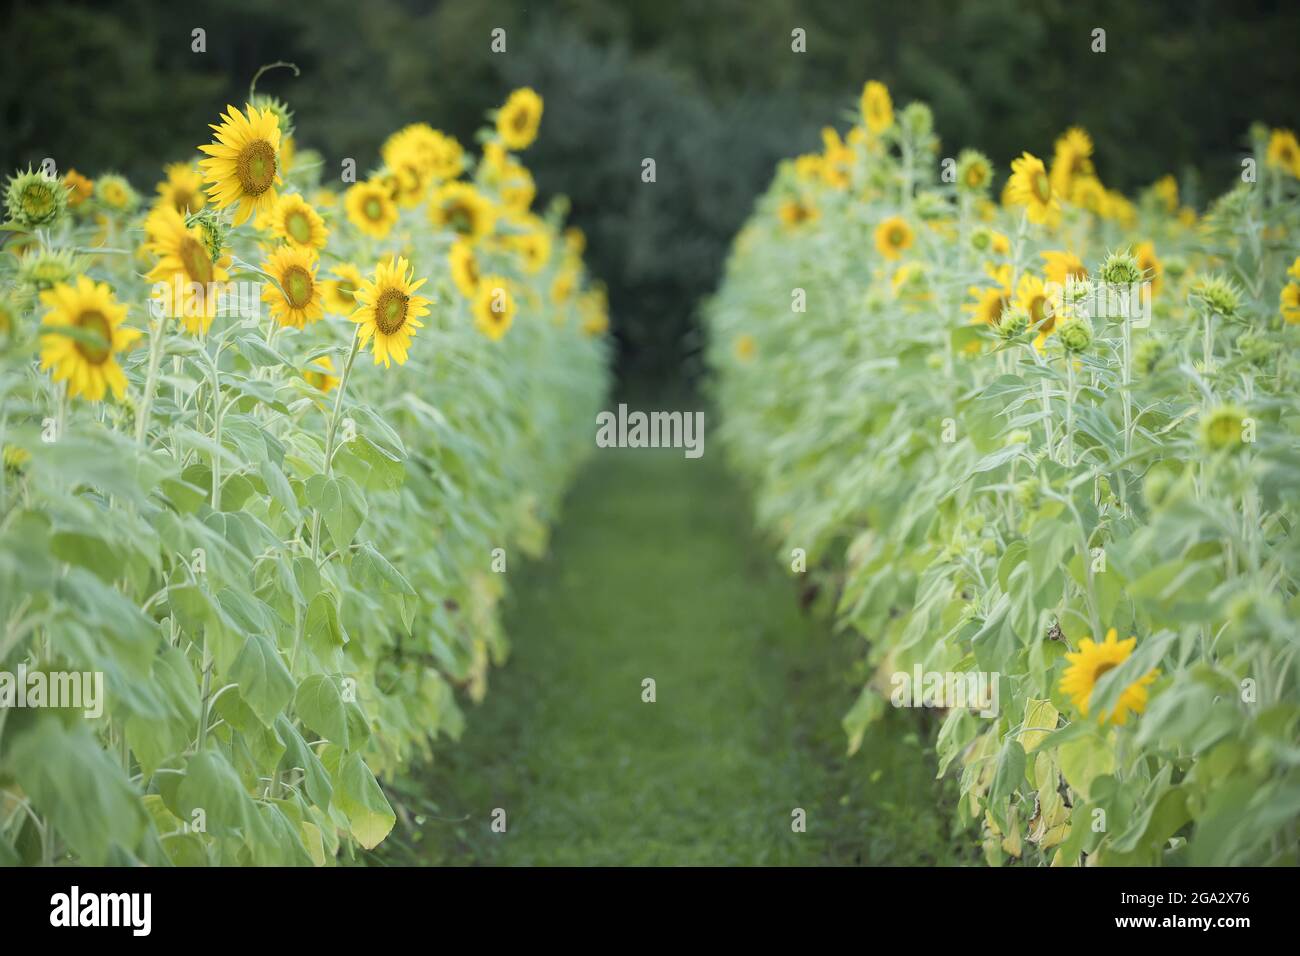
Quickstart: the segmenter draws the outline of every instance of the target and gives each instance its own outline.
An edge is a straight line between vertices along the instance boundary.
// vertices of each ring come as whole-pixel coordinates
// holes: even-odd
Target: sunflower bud
[[[1019,305],[1009,306],[1003,310],[996,324],[996,332],[1005,340],[1013,340],[1021,337],[1029,327],[1030,319],[1027,311]]]
[[[1211,452],[1230,451],[1238,451],[1244,445],[1245,411],[1236,405],[1222,405],[1202,413],[1200,421],[1200,435],[1203,446]]]
[[[7,186],[5,198],[7,215],[10,220],[27,229],[54,224],[67,213],[68,190],[61,181],[47,175],[42,171],[33,172],[30,168],[27,172],[12,175]]]
[[[1109,285],[1124,286],[1132,285],[1141,281],[1143,277],[1143,272],[1134,256],[1127,251],[1115,253],[1108,256],[1102,268],[1101,273],[1102,280]]]
[[[1075,315],[1069,317],[1056,326],[1057,336],[1066,350],[1073,353],[1083,352],[1089,348],[1093,341],[1094,333],[1091,320],[1084,316]]]
[[[1199,301],[1205,309],[1226,319],[1236,318],[1240,307],[1240,294],[1232,282],[1220,276],[1214,275],[1197,279],[1193,284],[1190,294],[1193,299]]]

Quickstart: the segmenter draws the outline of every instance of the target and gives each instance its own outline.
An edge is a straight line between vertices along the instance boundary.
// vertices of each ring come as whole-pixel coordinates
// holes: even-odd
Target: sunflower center
[[[180,242],[179,257],[190,279],[206,286],[213,281],[213,263],[205,247],[197,240],[188,235]]]
[[[312,236],[311,224],[307,215],[299,210],[291,212],[286,218],[285,223],[286,232],[298,243],[305,245],[310,243]]]
[[[1103,662],[1098,664],[1093,674],[1093,680],[1094,684],[1106,673],[1118,666],[1116,662]]]
[[[968,187],[979,187],[984,181],[983,170],[978,167],[971,167],[968,171],[966,178]]]
[[[36,218],[48,215],[54,204],[54,196],[48,188],[41,184],[34,184],[23,192],[22,205],[25,212],[30,216]]]
[[[74,322],[77,328],[91,332],[99,336],[102,341],[98,343],[76,340],[76,350],[92,365],[100,365],[109,359],[111,352],[112,329],[106,317],[99,310],[88,310],[79,314]]]
[[[1040,172],[1035,174],[1033,181],[1033,185],[1034,191],[1039,201],[1045,204],[1049,202],[1051,197],[1051,188],[1049,179],[1045,172]]]
[[[395,289],[387,289],[379,296],[374,309],[376,328],[385,335],[393,335],[403,327],[407,318],[408,296]]]
[[[255,196],[260,196],[272,186],[277,172],[277,162],[275,152],[268,142],[258,139],[248,144],[241,151],[237,160],[237,176],[244,193]]]
[[[526,130],[530,119],[528,110],[524,109],[520,109],[515,112],[512,123],[514,129],[518,132],[522,132]]]
[[[178,189],[173,192],[173,205],[177,212],[184,214],[188,212],[194,197],[191,190]]]
[[[447,210],[447,220],[454,230],[461,234],[471,234],[473,225],[473,214],[464,204],[455,203]]]
[[[906,236],[905,231],[900,227],[894,227],[890,234],[890,241],[893,246],[900,247],[904,244]]]
[[[363,205],[363,213],[370,221],[378,221],[382,218],[383,206],[380,200],[376,197],[369,197]]]
[[[305,308],[310,302],[313,291],[313,281],[307,270],[300,266],[295,265],[290,267],[283,276],[282,285],[286,299],[291,307],[298,309]]]

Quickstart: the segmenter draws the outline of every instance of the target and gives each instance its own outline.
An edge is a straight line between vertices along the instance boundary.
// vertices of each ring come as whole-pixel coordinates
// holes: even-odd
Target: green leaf
[[[236,836],[249,833],[254,825],[255,807],[234,769],[218,751],[206,750],[191,757],[186,768],[184,777],[176,792],[177,814],[182,820],[191,821],[195,819],[194,810],[201,810],[209,833],[219,836]]]
[[[374,776],[358,754],[348,754],[339,766],[333,803],[348,819],[350,832],[365,849],[373,849],[388,835],[395,823],[395,815]]]
[[[267,638],[259,634],[248,636],[229,673],[230,680],[238,684],[241,696],[266,726],[270,727],[294,695],[294,682],[277,649]]]
[[[346,710],[339,689],[330,677],[318,674],[307,677],[299,686],[294,699],[294,709],[303,724],[321,737],[346,749],[348,745],[347,720]]]

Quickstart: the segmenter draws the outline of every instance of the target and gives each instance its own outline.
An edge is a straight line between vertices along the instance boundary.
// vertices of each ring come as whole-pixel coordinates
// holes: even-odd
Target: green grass
[[[411,806],[378,859],[393,863],[470,864],[918,864],[955,862],[932,753],[924,749],[915,713],[892,712],[872,730],[860,753],[847,759],[840,719],[857,694],[848,679],[852,637],[830,635],[823,622],[800,611],[799,582],[786,573],[769,547],[753,539],[747,505],[714,456],[687,461],[680,451],[600,450],[573,490],[545,561],[511,571],[513,600],[505,619],[513,648],[511,662],[495,673],[483,705],[467,704],[468,728],[460,741],[441,744],[431,765],[414,774],[399,797]],[[490,825],[494,808],[506,810],[507,832],[493,833]],[[792,809],[807,813],[807,833],[792,833]],[[642,702],[642,679],[655,679],[657,702]]]

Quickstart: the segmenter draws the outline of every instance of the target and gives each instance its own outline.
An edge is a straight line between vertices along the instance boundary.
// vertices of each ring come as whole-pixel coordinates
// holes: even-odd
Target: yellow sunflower
[[[431,224],[437,229],[449,229],[467,241],[475,242],[492,232],[496,214],[491,202],[472,185],[462,182],[451,182],[438,189],[431,198],[428,213]]]
[[[449,254],[450,271],[454,282],[458,289],[465,298],[470,299],[474,297],[478,289],[480,277],[478,262],[473,249],[468,243],[462,240],[457,240],[452,244]]]
[[[967,293],[975,300],[968,304],[963,308],[971,313],[971,323],[996,326],[1004,310],[1012,304],[1011,275],[1010,263],[989,271],[996,284],[992,286],[970,286]]]
[[[1047,338],[1054,330],[1060,303],[1054,300],[1043,280],[1027,271],[1021,276],[1016,289],[1016,304],[1024,310],[1029,319],[1029,330],[1037,332],[1035,344],[1040,350]]]
[[[101,401],[109,389],[119,401],[125,394],[127,380],[116,360],[116,354],[127,350],[142,335],[138,330],[123,326],[128,307],[116,301],[109,284],[95,282],[83,275],[78,277],[74,285],[61,283],[40,295],[41,302],[49,308],[42,321],[51,331],[42,333],[40,355],[42,371],[52,369],[54,382],[67,381],[69,397],[80,396],[92,401]],[[62,334],[56,330],[76,328],[85,337]]]
[[[532,144],[535,139],[539,128],[543,110],[543,100],[534,90],[525,87],[512,92],[498,112],[496,119],[497,132],[501,140],[508,149],[515,151],[525,149]]]
[[[258,110],[251,105],[246,105],[246,115],[229,104],[220,124],[209,124],[216,134],[216,142],[198,147],[210,157],[199,162],[205,180],[210,184],[209,197],[218,210],[237,204],[233,225],[239,226],[253,215],[270,211],[278,197],[275,187],[281,183],[279,159],[281,142],[280,123],[270,108]]]
[[[541,227],[534,230],[512,238],[511,245],[522,260],[524,271],[529,274],[536,274],[544,268],[550,258],[552,246],[550,235]]]
[[[300,194],[283,194],[270,212],[267,224],[274,236],[292,247],[308,250],[314,255],[325,247],[329,231],[319,213],[306,202]]]
[[[1012,175],[1008,182],[1006,196],[1009,202],[1026,207],[1028,217],[1031,222],[1045,224],[1054,222],[1059,215],[1060,207],[1048,174],[1041,160],[1026,152],[1012,162]]]
[[[1151,282],[1151,290],[1153,295],[1159,292],[1163,281],[1164,267],[1162,261],[1157,257],[1153,241],[1143,241],[1132,251],[1145,280]]]
[[[456,139],[432,128],[427,123],[415,123],[407,126],[390,135],[381,148],[381,155],[388,168],[397,168],[411,161],[430,179],[440,181],[454,178],[460,174],[464,167],[464,150]]]
[[[63,177],[64,183],[68,190],[68,204],[70,208],[77,208],[93,195],[94,187],[93,182],[73,168],[69,168]]]
[[[531,174],[523,165],[511,162],[503,170],[498,188],[502,204],[512,211],[518,213],[525,213],[531,206],[536,194],[535,182]]]
[[[778,206],[778,215],[780,220],[786,227],[794,228],[815,220],[819,217],[819,211],[816,206],[801,199],[786,199]]]
[[[1128,659],[1136,645],[1136,637],[1131,637],[1124,641],[1117,641],[1117,631],[1111,627],[1103,643],[1095,643],[1090,637],[1080,640],[1079,651],[1065,655],[1070,664],[1063,675],[1060,684],[1061,692],[1070,697],[1081,716],[1088,717],[1090,695],[1102,676]],[[1144,712],[1148,699],[1148,685],[1155,681],[1158,671],[1152,670],[1124,689],[1113,712],[1099,716],[1099,723],[1111,722],[1117,725],[1124,725],[1130,712],[1137,714]]]
[[[1080,258],[1072,252],[1055,250],[1041,252],[1041,256],[1045,261],[1044,271],[1049,281],[1064,289],[1070,279],[1080,280],[1087,278],[1088,272]]]
[[[1280,311],[1283,318],[1288,324],[1300,324],[1300,257],[1298,257],[1288,271],[1288,275],[1292,276],[1293,280],[1284,286],[1280,294]]]
[[[166,283],[171,305],[171,317],[181,319],[190,334],[206,334],[217,312],[220,301],[218,284],[228,282],[231,256],[221,254],[215,263],[199,226],[187,226],[184,216],[169,204],[160,204],[148,216],[144,225],[146,236],[145,250],[158,260],[146,277],[153,283]]]
[[[94,187],[96,196],[103,205],[111,209],[119,211],[129,211],[135,204],[138,197],[125,178],[116,174],[103,174],[95,183]]]
[[[192,164],[183,162],[170,164],[164,167],[165,179],[157,184],[156,188],[160,203],[170,206],[182,215],[198,212],[206,206],[206,197],[203,192],[202,175]]]
[[[342,315],[349,315],[358,307],[354,295],[364,282],[364,278],[357,266],[344,262],[333,269],[334,278],[321,281],[324,305],[326,310],[332,313]]]
[[[265,284],[261,297],[270,307],[272,316],[280,325],[302,329],[306,324],[318,321],[323,317],[323,291],[316,275],[317,263],[315,254],[309,249],[285,245],[274,250],[262,265],[262,270],[274,278],[275,284]]]
[[[414,280],[413,271],[405,258],[399,258],[380,262],[376,267],[373,278],[365,279],[355,295],[359,306],[349,318],[358,324],[361,347],[370,342],[376,365],[382,363],[388,368],[391,360],[404,365],[415,330],[423,327],[420,317],[428,314],[430,300],[413,294],[425,283],[425,279]]]
[[[577,265],[569,265],[559,271],[553,281],[550,290],[552,301],[557,304],[562,304],[568,301],[576,290],[579,278],[579,273]]]
[[[1267,165],[1287,172],[1293,177],[1300,178],[1300,144],[1297,140],[1296,135],[1290,130],[1274,129],[1271,134],[1267,149],[1266,160]]]
[[[382,240],[389,234],[399,218],[399,213],[390,191],[377,179],[353,184],[345,194],[344,203],[348,218],[363,234]]]
[[[1085,130],[1079,127],[1071,127],[1056,141],[1050,176],[1052,188],[1060,196],[1072,198],[1076,181],[1080,179],[1095,179],[1094,168],[1091,158],[1093,151],[1093,143]]]
[[[335,368],[331,358],[327,356],[321,356],[303,371],[303,377],[307,382],[322,392],[327,394],[339,385],[339,378],[334,374]]]
[[[911,247],[914,241],[914,235],[913,231],[906,221],[900,217],[894,216],[882,221],[875,230],[874,239],[877,250],[886,258],[892,260],[898,259],[904,251]]]
[[[893,122],[893,110],[891,97],[886,86],[882,83],[873,80],[866,83],[861,94],[860,107],[863,119],[868,130],[874,134],[878,134],[889,128]]]
[[[583,316],[582,327],[584,334],[594,338],[604,334],[609,329],[608,300],[606,292],[603,286],[597,286],[582,295],[579,304]]]
[[[506,279],[497,275],[490,275],[482,278],[472,304],[472,309],[476,328],[493,341],[498,341],[505,335],[513,321],[517,308],[514,296]]]

